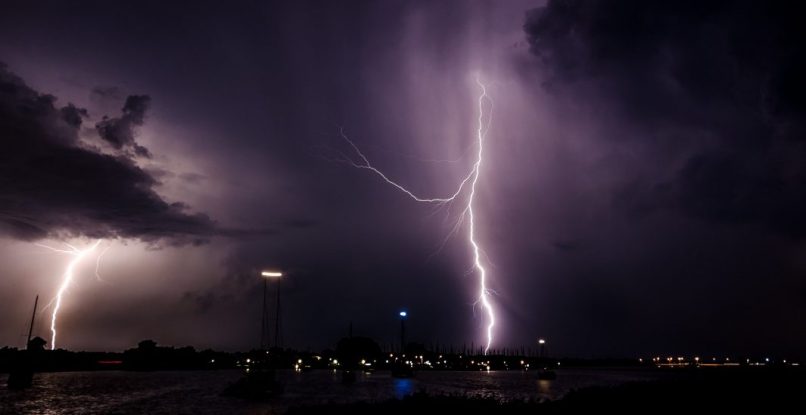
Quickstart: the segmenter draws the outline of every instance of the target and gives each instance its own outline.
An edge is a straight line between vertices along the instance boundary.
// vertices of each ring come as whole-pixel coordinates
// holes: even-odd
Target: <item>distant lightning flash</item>
[[[57,333],[56,326],[57,319],[63,297],[66,291],[73,281],[75,269],[82,260],[90,254],[95,251],[102,241],[98,240],[85,249],[81,250],[71,245],[65,244],[71,249],[60,249],[54,248],[44,245],[37,244],[38,246],[49,249],[56,252],[65,253],[73,256],[73,258],[68,264],[62,276],[62,281],[57,292],[57,295],[51,303],[54,305],[51,316],[51,350],[55,350]],[[98,271],[100,255],[96,262],[96,277]]]
[[[487,286],[488,275],[481,259],[482,250],[479,243],[476,239],[476,232],[475,215],[473,206],[483,157],[483,144],[491,123],[493,102],[487,93],[486,86],[476,77],[476,82],[481,90],[478,100],[478,123],[476,131],[477,151],[477,157],[469,173],[463,179],[454,193],[447,197],[429,198],[419,196],[393,180],[371,164],[367,158],[354,143],[346,135],[341,129],[341,137],[352,147],[358,157],[358,162],[346,156],[344,161],[357,168],[369,170],[379,176],[387,183],[401,191],[417,202],[441,204],[447,204],[455,201],[462,193],[469,183],[469,194],[466,200],[466,204],[457,222],[457,227],[466,216],[469,221],[468,241],[472,249],[474,267],[477,271],[479,276],[479,293],[477,303],[480,303],[487,316],[485,355],[487,354],[493,341],[493,330],[496,322],[494,310],[490,301],[491,290]],[[489,115],[484,115],[485,101],[491,109]]]

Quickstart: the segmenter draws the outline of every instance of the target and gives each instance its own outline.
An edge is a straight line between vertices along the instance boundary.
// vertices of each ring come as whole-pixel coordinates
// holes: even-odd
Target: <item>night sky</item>
[[[148,337],[165,344],[240,350],[258,346],[263,269],[283,269],[283,334],[285,346],[316,350],[333,346],[349,329],[387,345],[397,341],[398,310],[409,310],[409,337],[427,344],[482,345],[485,318],[476,302],[478,277],[473,268],[466,222],[450,237],[463,206],[419,204],[371,173],[338,161],[351,151],[338,132],[343,129],[377,168],[418,194],[437,197],[452,193],[474,163],[478,77],[485,82],[494,105],[475,202],[478,241],[483,245],[498,320],[493,348],[529,346],[545,336],[553,354],[586,357],[696,353],[806,356],[806,52],[806,27],[796,6],[761,1],[653,2],[635,0],[224,2],[5,2],[0,20],[0,345],[22,346],[35,295],[45,304],[54,296],[69,257],[42,247],[84,246],[103,238],[104,257],[83,263],[59,311],[60,348],[121,351]],[[37,320],[36,333],[49,340],[49,308]]]

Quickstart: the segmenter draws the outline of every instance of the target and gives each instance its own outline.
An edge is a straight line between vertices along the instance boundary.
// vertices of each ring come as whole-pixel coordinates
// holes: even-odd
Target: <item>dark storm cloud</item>
[[[803,351],[804,294],[802,241],[781,235],[804,235],[799,221],[803,116],[798,16],[762,3],[566,1],[523,15],[543,1],[419,2],[202,2],[189,14],[185,5],[147,0],[139,2],[22,3],[0,15],[0,39],[0,50],[14,69],[42,91],[59,91],[60,101],[28,92],[36,110],[10,125],[3,107],[3,127],[47,130],[29,142],[59,155],[36,170],[29,161],[12,175],[2,174],[2,212],[6,215],[9,186],[31,203],[13,208],[14,214],[34,214],[38,234],[62,231],[40,221],[70,224],[74,232],[121,225],[119,207],[132,206],[123,215],[135,223],[165,229],[164,219],[141,219],[156,203],[187,227],[198,229],[181,209],[161,201],[152,191],[155,182],[195,198],[194,207],[246,228],[274,224],[284,237],[216,241],[200,249],[166,250],[140,257],[132,247],[124,254],[155,265],[152,273],[127,264],[109,272],[144,276],[131,282],[143,296],[124,289],[103,290],[80,338],[93,348],[124,347],[161,331],[181,345],[203,339],[216,347],[253,347],[262,296],[261,268],[283,269],[283,327],[290,346],[332,347],[353,321],[356,332],[396,343],[399,307],[409,308],[411,339],[459,345],[482,339],[484,319],[474,308],[477,283],[463,229],[437,253],[453,224],[366,172],[317,158],[311,148],[339,146],[338,126],[344,126],[373,163],[417,193],[440,195],[453,189],[472,161],[468,155],[456,163],[422,163],[416,158],[454,159],[472,152],[477,70],[489,81],[495,108],[478,196],[479,239],[485,249],[498,317],[495,346],[532,345],[537,336],[550,338],[552,355],[633,355],[652,352]],[[148,141],[150,150],[178,161],[179,171],[153,160],[138,159],[132,148],[153,118],[171,138]],[[68,163],[75,152],[93,166],[105,161],[113,172],[78,178],[68,169],[60,169],[52,187],[34,173],[54,176],[52,163]],[[19,293],[36,291],[24,267],[10,275],[21,282],[0,306],[4,315],[19,309],[18,321],[26,321],[29,306]],[[102,141],[94,127],[102,114],[127,128]],[[108,176],[109,182],[127,182],[125,196],[85,187]],[[128,90],[153,93],[152,108],[125,104]],[[12,155],[31,159],[35,151],[3,138]],[[16,159],[2,152],[3,170]],[[69,99],[82,104],[59,113]],[[202,236],[217,232],[202,222]],[[9,329],[5,339],[19,338]]]
[[[673,177],[627,191],[621,201],[632,211],[648,212],[672,208],[706,221],[737,224],[762,224],[778,232],[800,238],[806,235],[806,168],[806,123],[806,78],[806,48],[802,41],[806,36],[806,27],[801,23],[798,2],[715,1],[711,2],[664,2],[593,0],[550,1],[546,7],[529,12],[525,28],[532,52],[538,57],[544,70],[543,86],[557,95],[568,94],[601,117],[614,117],[610,124],[619,126],[602,130],[600,136],[637,140],[660,148],[673,142],[680,147],[691,144],[692,149]]]
[[[83,119],[88,117],[88,113],[86,109],[77,107],[70,102],[68,105],[60,109],[61,114],[62,118],[67,124],[76,129],[80,127],[83,122]]]
[[[174,244],[200,243],[213,234],[221,232],[207,215],[190,213],[184,204],[167,202],[154,191],[157,181],[126,156],[103,154],[83,144],[79,137],[79,130],[88,112],[71,104],[58,108],[54,96],[38,93],[2,66],[0,70],[0,133],[3,148],[0,152],[0,232],[19,239],[32,240],[48,237],[76,236],[137,238],[149,242],[164,240]],[[138,147],[133,138],[131,128],[142,124],[149,99],[145,96],[131,96],[127,100],[121,117],[104,121],[99,128],[104,138],[118,148],[130,145],[136,152]]]
[[[96,124],[96,129],[100,137],[117,150],[128,149],[132,149],[136,155],[144,157],[151,157],[150,152],[144,147],[135,142],[135,127],[143,125],[145,120],[145,114],[150,104],[150,97],[146,95],[133,95],[128,96],[122,109],[122,116],[115,118],[109,118],[105,116],[103,120]]]

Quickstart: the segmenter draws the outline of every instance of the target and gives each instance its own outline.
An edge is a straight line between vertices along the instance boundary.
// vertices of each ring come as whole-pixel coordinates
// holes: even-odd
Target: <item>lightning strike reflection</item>
[[[392,179],[370,163],[368,159],[353,141],[351,141],[341,128],[340,134],[353,150],[357,156],[357,161],[347,156],[342,160],[356,168],[368,170],[374,173],[390,185],[398,189],[417,202],[430,203],[444,205],[456,201],[469,187],[468,195],[465,200],[465,205],[454,227],[455,232],[467,217],[468,222],[468,241],[472,249],[474,267],[479,276],[479,292],[476,304],[480,303],[487,319],[486,333],[486,344],[483,352],[487,354],[493,341],[496,320],[494,310],[490,298],[492,292],[488,286],[488,274],[482,260],[483,251],[477,239],[474,205],[477,187],[482,165],[484,144],[492,119],[493,102],[487,93],[486,85],[477,77],[476,82],[480,89],[480,93],[478,97],[478,114],[476,134],[477,148],[477,157],[470,171],[460,182],[455,192],[448,196],[440,197],[423,197],[416,194]],[[485,102],[490,110],[485,114]]]

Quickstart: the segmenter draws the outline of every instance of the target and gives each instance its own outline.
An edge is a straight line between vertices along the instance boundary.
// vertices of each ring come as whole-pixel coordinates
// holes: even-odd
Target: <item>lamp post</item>
[[[546,340],[542,338],[541,338],[539,339],[538,340],[539,347],[538,356],[538,361],[542,361],[544,354],[544,350],[546,342]]]
[[[405,345],[406,347],[405,338],[405,321],[407,316],[407,312],[405,311],[400,311],[399,314],[401,321],[401,353],[405,353]]]
[[[267,316],[267,285],[269,279],[277,279],[277,290],[276,307],[275,322],[274,345],[275,349],[278,345],[280,314],[280,279],[283,275],[282,272],[276,271],[262,271],[260,276],[264,277],[263,302],[261,336],[261,349],[265,349],[268,345],[267,336],[267,331],[266,329],[268,321]]]

